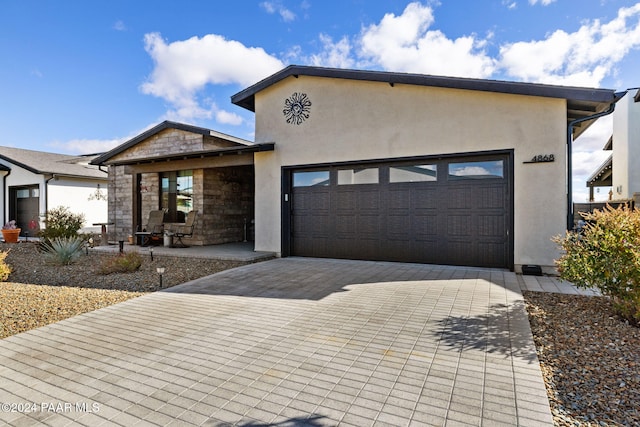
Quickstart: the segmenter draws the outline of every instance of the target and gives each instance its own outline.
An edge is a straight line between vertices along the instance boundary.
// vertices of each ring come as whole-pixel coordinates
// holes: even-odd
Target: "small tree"
[[[580,288],[597,288],[602,294],[611,298],[616,309],[620,315],[636,323],[640,323],[640,211],[623,205],[617,209],[608,206],[603,210],[596,210],[592,213],[582,214],[587,223],[581,232],[567,232],[565,236],[559,236],[554,239],[565,253],[556,262],[561,278],[572,282]]]
[[[40,232],[40,236],[49,241],[57,237],[76,237],[78,232],[82,227],[85,221],[85,217],[84,214],[77,214],[70,211],[68,207],[61,206],[50,210],[46,213],[45,224],[45,229]]]

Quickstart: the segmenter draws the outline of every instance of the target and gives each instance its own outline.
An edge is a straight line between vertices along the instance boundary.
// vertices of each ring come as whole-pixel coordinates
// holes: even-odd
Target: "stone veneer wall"
[[[203,148],[203,137],[202,135],[175,129],[167,129],[132,147],[114,157],[112,160],[119,161],[141,158],[145,158],[202,150]]]
[[[124,166],[109,166],[108,197],[108,222],[113,224],[108,227],[109,241],[127,240],[127,236],[131,233],[132,215],[132,196],[133,180],[132,175],[124,173]]]
[[[249,227],[254,216],[254,171],[253,166],[241,166],[202,170],[202,179],[197,179],[194,170],[194,193],[203,197],[197,199],[197,205],[201,214],[198,218],[197,237],[194,235],[200,244],[215,244],[244,241],[244,235],[245,219]],[[252,240],[253,236],[249,234],[247,240]]]
[[[158,210],[160,205],[160,179],[158,173],[145,173],[141,175],[140,190],[141,204],[141,215],[142,227],[146,226],[149,216],[149,212],[153,210]]]
[[[229,167],[193,170],[194,210],[199,210],[193,238],[183,240],[190,245],[208,245],[244,241],[245,219],[247,223],[247,240],[253,240],[253,229],[251,222],[254,218],[254,166],[236,166]],[[133,175],[125,174],[123,166],[111,166],[109,177],[109,221],[116,224],[110,228],[110,241],[127,240],[127,236],[135,231],[131,229],[133,198]],[[142,227],[146,222],[150,211],[159,208],[159,174],[154,172],[141,174],[141,201]]]
[[[236,146],[232,143],[218,138],[185,131],[176,129],[167,129],[159,133],[115,156],[112,160],[119,161],[143,158],[148,158],[181,153],[186,153],[208,149],[222,148]]]

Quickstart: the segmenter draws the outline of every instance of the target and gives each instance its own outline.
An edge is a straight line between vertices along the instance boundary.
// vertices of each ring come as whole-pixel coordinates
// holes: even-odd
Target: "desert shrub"
[[[581,232],[569,232],[564,236],[559,236],[554,239],[565,253],[556,262],[561,278],[572,282],[580,288],[597,288],[604,296],[610,296],[619,314],[635,323],[640,322],[640,210],[622,206],[616,209],[608,206],[605,209],[582,215],[587,222]]]
[[[0,251],[0,281],[6,281],[11,273],[11,269],[9,265],[5,263],[5,259],[8,254],[8,251]]]
[[[106,275],[114,273],[124,273],[133,272],[139,269],[142,264],[142,256],[137,252],[127,252],[127,253],[107,258],[102,262],[98,271],[101,274]]]
[[[68,207],[60,206],[50,210],[46,214],[45,221],[45,228],[40,233],[40,237],[46,240],[51,240],[58,237],[75,237],[84,224],[85,220],[84,214],[72,213]]]
[[[42,242],[41,246],[47,257],[52,263],[63,265],[69,265],[80,255],[84,245],[84,240],[80,237],[55,237],[55,238]]]

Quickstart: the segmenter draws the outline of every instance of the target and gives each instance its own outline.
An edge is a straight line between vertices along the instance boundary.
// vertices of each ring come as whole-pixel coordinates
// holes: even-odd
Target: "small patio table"
[[[137,240],[137,244],[144,247],[150,245],[152,233],[147,231],[143,231],[141,232],[137,232],[135,233]]]
[[[108,246],[107,227],[109,225],[113,225],[116,223],[110,222],[102,222],[98,223],[93,223],[93,226],[101,226],[101,246]]]

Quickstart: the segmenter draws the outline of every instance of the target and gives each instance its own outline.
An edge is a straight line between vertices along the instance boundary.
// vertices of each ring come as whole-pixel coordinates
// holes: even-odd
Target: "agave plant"
[[[71,264],[81,253],[84,243],[84,239],[77,237],[57,237],[43,242],[42,247],[50,260],[56,264],[65,265]]]

